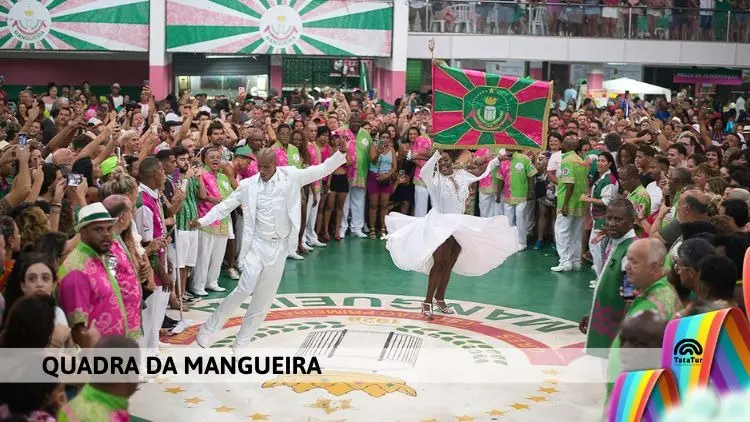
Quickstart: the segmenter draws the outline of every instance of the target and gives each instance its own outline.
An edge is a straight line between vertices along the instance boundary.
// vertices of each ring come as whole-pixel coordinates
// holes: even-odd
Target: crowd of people
[[[665,321],[707,309],[742,305],[740,277],[744,253],[748,246],[749,151],[746,146],[750,125],[744,105],[720,110],[711,98],[699,99],[680,91],[670,103],[660,98],[647,103],[626,95],[599,109],[588,99],[578,109],[573,102],[556,101],[550,113],[545,151],[510,151],[494,160],[497,150],[452,150],[440,155],[431,140],[432,110],[416,93],[397,99],[392,110],[357,89],[350,93],[304,88],[285,98],[213,98],[187,92],[157,100],[146,86],[136,102],[122,95],[116,83],[106,95],[94,94],[87,83],[61,91],[52,83],[44,93],[22,91],[17,101],[0,97],[0,293],[0,347],[44,348],[139,347],[148,354],[162,346],[159,334],[178,325],[165,310],[185,308],[208,294],[226,290],[217,283],[221,274],[241,282],[198,337],[201,346],[255,288],[258,278],[274,278],[275,285],[253,295],[271,298],[249,308],[241,344],[247,344],[264,317],[280,280],[284,259],[303,260],[311,251],[348,236],[376,241],[389,240],[388,213],[425,218],[431,209],[489,218],[504,216],[517,234],[513,250],[553,248],[560,260],[551,272],[591,271],[592,311],[580,321],[589,349],[609,352],[634,345],[659,344]],[[60,415],[61,420],[90,420],[79,411],[93,405],[102,412],[122,412],[133,389],[123,385],[93,385],[61,392],[58,386],[19,389],[5,384],[0,390],[0,420],[13,415]],[[447,277],[430,273],[431,287],[421,313],[431,319],[433,302],[441,312],[452,313],[444,298]],[[243,181],[258,174],[263,183],[257,210],[247,208],[244,193],[253,188]],[[455,265],[460,248],[451,237],[437,252]],[[289,213],[291,224],[282,228],[292,241],[279,244],[278,211]],[[436,182],[455,185],[456,195],[447,202],[433,189]],[[441,178],[422,178],[424,166]],[[248,253],[256,258],[257,268],[244,263]]]
[[[527,35],[659,39],[700,41],[749,42],[750,34],[748,3],[742,1],[714,0],[589,0],[529,1],[525,0],[471,1],[456,0],[450,1],[436,1],[410,0],[410,29],[417,32],[461,32],[503,35]]]

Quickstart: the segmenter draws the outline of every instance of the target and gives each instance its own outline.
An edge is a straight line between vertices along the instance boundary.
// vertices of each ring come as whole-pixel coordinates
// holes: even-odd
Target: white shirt
[[[256,218],[256,231],[259,237],[265,240],[276,240],[288,238],[291,232],[291,228],[288,213],[285,202],[285,193],[282,184],[279,180],[279,172],[277,172],[267,181],[258,178],[259,187],[257,199]]]
[[[137,209],[134,218],[135,225],[142,239],[142,242],[148,243],[154,240],[153,213],[147,206],[142,206]],[[139,192],[145,192],[159,203],[159,195],[158,191],[154,191],[144,184],[139,184]]]
[[[657,182],[653,181],[645,188],[649,195],[651,203],[650,214],[652,214],[658,210],[661,206],[663,199],[663,195],[661,190]]]
[[[744,98],[741,96],[739,97],[738,97],[735,103],[735,109],[739,115],[740,110],[745,110],[745,106],[746,102]]]
[[[426,162],[421,171],[420,176],[424,181],[430,197],[433,208],[438,212],[442,214],[464,214],[469,193],[469,188],[471,184],[480,180],[489,175],[499,164],[499,160],[496,158],[491,161],[482,175],[476,176],[465,170],[455,170],[451,176],[443,176],[437,169],[437,165],[439,154],[437,153]]]
[[[547,166],[547,171],[554,171],[556,176],[560,177],[559,176],[561,168],[562,156],[562,151],[556,151],[551,154]]]
[[[113,96],[111,97],[113,101],[113,104],[114,108],[117,108],[123,105],[124,101],[124,97],[121,95],[117,96],[118,97]]]

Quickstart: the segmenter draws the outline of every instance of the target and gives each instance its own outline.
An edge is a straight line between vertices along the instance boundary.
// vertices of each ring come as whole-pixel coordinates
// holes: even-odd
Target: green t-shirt
[[[651,200],[647,190],[640,183],[637,188],[630,193],[627,198],[633,205],[637,216],[641,216],[642,215],[647,216],[650,214],[651,204]],[[643,229],[639,227],[635,228],[636,233],[639,237],[642,235]]]
[[[568,204],[568,215],[575,217],[583,217],[585,209],[585,203],[581,201],[581,195],[585,194],[587,190],[587,184],[588,168],[583,160],[573,150],[562,154],[561,170],[557,186],[557,208],[559,213],[562,210],[569,185],[572,184],[573,191]]]
[[[521,152],[514,152],[510,162],[509,170],[510,186],[510,198],[505,198],[505,203],[509,205],[516,205],[524,202],[528,200],[529,182],[529,178],[535,176],[538,172],[527,155]]]
[[[196,229],[190,227],[189,222],[198,218],[197,207],[197,199],[199,187],[198,180],[195,178],[191,178],[181,182],[180,184],[185,183],[187,184],[187,188],[185,192],[185,198],[179,211],[176,216],[176,222],[177,230],[184,231],[192,231]]]

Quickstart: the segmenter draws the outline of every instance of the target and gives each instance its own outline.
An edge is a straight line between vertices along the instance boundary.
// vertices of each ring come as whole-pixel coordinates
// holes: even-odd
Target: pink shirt
[[[420,136],[412,142],[412,155],[427,153],[431,150],[432,146],[432,142],[428,137]],[[414,184],[418,186],[426,186],[422,180],[419,175],[421,170],[423,166],[426,161],[420,160],[415,167]]]
[[[492,173],[487,176],[478,182],[480,192],[488,194],[494,193],[496,192],[495,177]],[[481,148],[474,153],[474,158],[477,159],[488,156],[489,154],[489,148]]]
[[[127,317],[127,325],[128,333],[132,336],[141,333],[141,312],[142,288],[137,278],[136,273],[125,246],[120,239],[115,238],[109,251],[116,260],[115,271],[115,275],[120,288],[121,294]]]

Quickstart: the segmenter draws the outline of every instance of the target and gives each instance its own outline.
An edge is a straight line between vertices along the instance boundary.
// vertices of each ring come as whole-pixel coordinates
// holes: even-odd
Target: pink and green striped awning
[[[129,0],[107,1],[79,0],[0,0],[0,49],[31,50],[121,51],[148,51],[149,43],[149,0]]]

